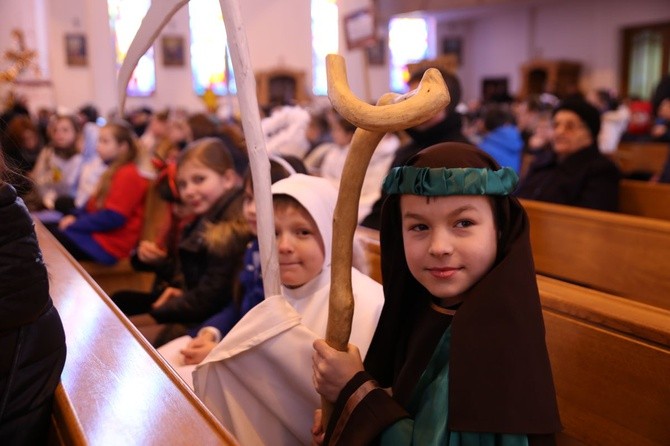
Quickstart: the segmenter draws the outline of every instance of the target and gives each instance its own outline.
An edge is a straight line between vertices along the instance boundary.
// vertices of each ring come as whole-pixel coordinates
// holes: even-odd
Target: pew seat
[[[36,230],[50,278],[51,295],[63,321],[68,351],[60,385],[56,391],[52,419],[52,443],[64,445],[115,445],[119,444],[156,445],[236,445],[236,441],[216,419],[165,361],[118,309],[80,264],[72,258],[43,226],[37,221]]]
[[[123,290],[150,291],[155,276],[152,272],[137,271],[133,268],[128,259],[122,259],[116,264],[111,266],[99,264],[91,261],[79,261],[83,268],[104,291],[109,297],[118,291]]]
[[[670,220],[670,184],[659,183],[655,183],[644,181],[624,179],[620,182],[619,193],[619,211],[626,214],[634,215],[651,218]]]

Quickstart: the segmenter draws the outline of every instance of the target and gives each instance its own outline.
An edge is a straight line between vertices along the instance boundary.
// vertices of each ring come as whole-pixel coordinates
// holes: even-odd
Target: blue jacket
[[[484,135],[478,146],[490,155],[503,167],[512,167],[518,175],[520,172],[523,142],[520,132],[514,125],[506,124]]]
[[[231,302],[222,310],[208,319],[202,324],[188,332],[192,337],[196,336],[199,329],[207,326],[211,326],[217,328],[223,337],[247,312],[264,299],[264,294],[263,285],[260,267],[260,257],[258,239],[253,239],[247,246],[244,256],[244,265],[242,270],[239,275],[239,280],[243,293],[242,299],[238,306],[235,302]]]

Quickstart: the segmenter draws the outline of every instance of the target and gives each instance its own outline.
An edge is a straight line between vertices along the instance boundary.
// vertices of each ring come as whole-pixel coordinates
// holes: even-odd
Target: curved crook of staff
[[[333,107],[347,120],[357,126],[343,169],[333,223],[332,257],[331,262],[331,283],[326,341],[332,347],[341,351],[346,351],[351,330],[354,308],[351,274],[353,242],[361,191],[367,168],[374,151],[386,132],[399,131],[423,123],[448,105],[450,98],[446,85],[439,71],[433,68],[426,71],[418,88],[404,95],[389,93],[383,95],[375,106],[360,100],[349,89],[343,57],[336,55],[327,55],[328,94]],[[331,405],[322,398],[322,425],[326,428],[332,411]]]
[[[326,59],[328,83],[328,96],[334,108],[348,121],[356,126],[370,131],[383,133],[403,130],[421,124],[445,107],[450,102],[450,96],[441,73],[435,68],[426,69],[418,88],[403,95],[396,96],[387,103],[372,105],[356,97],[350,89],[348,83],[344,58],[335,54],[329,54]]]

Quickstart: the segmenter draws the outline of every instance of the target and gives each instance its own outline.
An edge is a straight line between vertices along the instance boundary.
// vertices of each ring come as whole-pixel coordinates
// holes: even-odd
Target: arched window
[[[406,67],[407,63],[417,62],[431,57],[431,52],[429,44],[429,19],[420,17],[398,17],[390,19],[389,26],[389,46],[391,61],[391,89],[395,92],[403,92],[407,90],[406,83],[409,78],[409,73]]]
[[[312,46],[313,86],[312,90],[315,95],[327,95],[327,83],[325,59],[327,54],[338,52],[339,31],[338,20],[338,8],[335,0],[311,0],[311,20]]]
[[[151,3],[150,0],[107,0],[108,12],[111,31],[115,42],[115,58],[117,71],[119,70],[126,56],[129,47]],[[153,45],[140,59],[132,75],[127,88],[127,95],[139,97],[152,95],[156,88],[156,78]]]
[[[191,41],[190,50],[193,87],[196,94],[202,95],[208,87],[217,95],[235,94],[236,90],[231,59],[227,47],[227,37],[219,0],[190,0],[189,5],[189,22]]]

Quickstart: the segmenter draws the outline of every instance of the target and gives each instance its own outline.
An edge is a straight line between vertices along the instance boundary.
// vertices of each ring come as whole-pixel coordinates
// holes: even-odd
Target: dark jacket
[[[0,444],[38,444],[44,441],[48,429],[52,397],[64,365],[66,352],[64,331],[60,318],[50,298],[48,277],[31,218],[22,200],[18,198],[15,189],[7,183],[0,183]]]
[[[172,299],[149,313],[160,323],[178,323],[193,324],[200,323],[221,310],[231,302],[236,278],[241,267],[243,254],[250,237],[246,224],[241,219],[242,193],[240,189],[235,189],[225,195],[203,216],[186,227],[182,235],[178,250],[178,270],[183,277],[184,293],[181,297]],[[226,226],[227,241],[213,245],[207,240],[208,232],[218,225]]]
[[[515,193],[517,197],[573,206],[609,211],[618,211],[619,181],[621,177],[621,173],[613,162],[601,154],[596,146],[594,145],[570,155],[560,162],[555,153],[550,150],[540,153],[531,165],[528,172]]]

